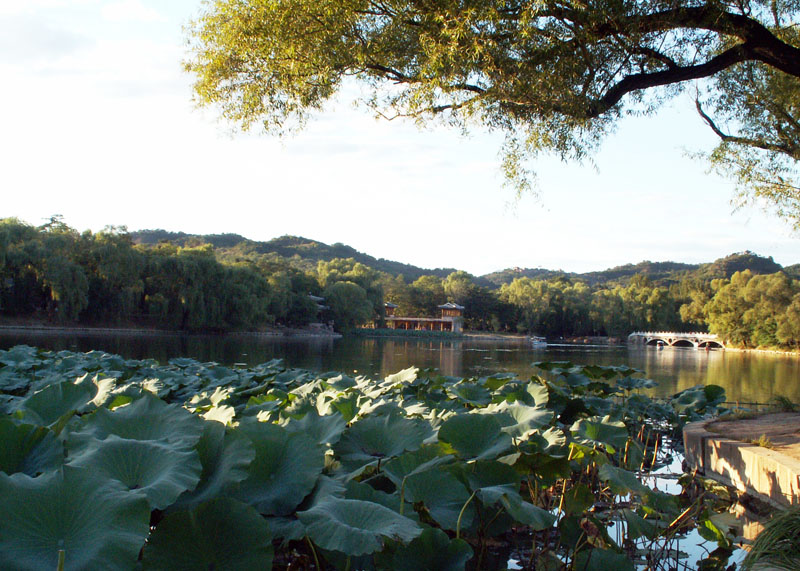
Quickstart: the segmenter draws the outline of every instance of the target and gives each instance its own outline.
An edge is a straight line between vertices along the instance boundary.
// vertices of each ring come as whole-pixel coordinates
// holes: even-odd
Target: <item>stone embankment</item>
[[[683,431],[686,459],[690,469],[696,469],[706,476],[763,499],[776,506],[800,505],[800,413],[775,413],[761,415],[751,418],[706,421],[688,424]]]

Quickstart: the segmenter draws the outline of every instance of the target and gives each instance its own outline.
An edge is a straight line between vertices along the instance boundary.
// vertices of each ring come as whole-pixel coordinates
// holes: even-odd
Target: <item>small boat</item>
[[[545,337],[536,336],[532,336],[531,338],[530,336],[530,341],[533,347],[545,347],[547,346],[547,342]]]

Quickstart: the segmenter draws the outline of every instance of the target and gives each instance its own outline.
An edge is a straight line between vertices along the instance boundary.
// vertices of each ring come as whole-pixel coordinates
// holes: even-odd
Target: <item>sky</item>
[[[341,242],[370,255],[428,268],[452,267],[480,275],[510,267],[548,268],[574,272],[594,271],[645,260],[702,263],[748,249],[785,265],[800,263],[800,237],[785,223],[754,208],[732,211],[733,183],[706,173],[706,165],[686,155],[690,152],[711,150],[716,140],[685,98],[675,100],[655,117],[626,119],[588,164],[564,163],[553,157],[540,157],[531,166],[538,174],[538,195],[515,200],[513,190],[504,187],[498,157],[499,135],[477,129],[468,136],[443,128],[422,128],[400,121],[378,120],[343,96],[331,104],[298,134],[284,140],[256,132],[241,133],[192,101],[192,78],[181,67],[187,56],[185,25],[201,11],[201,0],[0,0],[0,183],[0,217],[14,217],[37,226],[58,213],[73,229],[98,231],[111,224],[134,230],[158,228],[197,234],[236,233],[259,242],[290,234],[330,244]]]

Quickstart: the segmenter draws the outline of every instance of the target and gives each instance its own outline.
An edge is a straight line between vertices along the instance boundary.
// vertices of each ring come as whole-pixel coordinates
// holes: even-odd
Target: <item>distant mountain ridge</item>
[[[133,231],[129,234],[134,243],[152,245],[165,241],[184,247],[206,243],[220,250],[238,250],[266,255],[277,255],[291,263],[311,269],[320,261],[329,261],[336,258],[351,258],[374,269],[393,275],[402,275],[407,282],[412,282],[423,275],[433,275],[444,278],[457,268],[442,268],[428,269],[409,264],[373,257],[341,243],[330,245],[303,237],[286,235],[267,241],[253,241],[235,233],[198,235],[156,229]],[[784,268],[770,257],[761,256],[750,251],[731,254],[706,264],[692,264],[668,261],[662,262],[643,261],[635,264],[631,263],[600,271],[582,273],[566,272],[541,268],[509,268],[473,278],[475,283],[495,289],[518,278],[547,279],[562,277],[583,280],[590,285],[613,283],[625,284],[635,275],[646,275],[654,284],[665,285],[677,282],[686,277],[691,276],[706,280],[717,278],[729,278],[733,273],[747,269],[756,274],[769,274],[782,271],[795,278],[800,280],[800,263]]]

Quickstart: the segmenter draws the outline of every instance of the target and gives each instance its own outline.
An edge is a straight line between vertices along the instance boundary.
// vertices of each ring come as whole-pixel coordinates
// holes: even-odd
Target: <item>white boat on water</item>
[[[533,347],[545,347],[547,346],[547,342],[545,337],[536,336],[532,336],[531,338],[530,336],[530,341]]]

